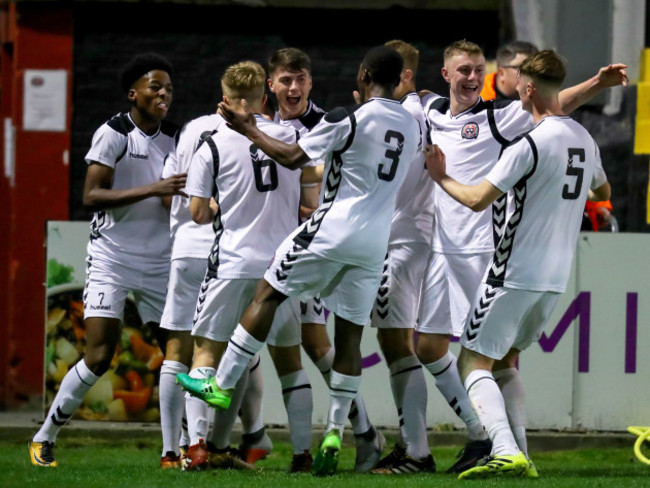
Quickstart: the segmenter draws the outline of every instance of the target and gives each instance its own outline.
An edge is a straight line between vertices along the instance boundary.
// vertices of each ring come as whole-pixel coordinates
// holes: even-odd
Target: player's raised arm
[[[618,63],[609,65],[601,68],[596,75],[576,85],[563,90],[559,94],[560,105],[563,111],[568,114],[593,98],[604,89],[618,85],[627,86],[629,81],[626,72],[627,65]]]
[[[277,140],[260,131],[256,124],[254,115],[248,108],[246,100],[241,100],[242,111],[234,111],[225,100],[219,104],[219,112],[226,120],[231,128],[245,136],[259,147],[266,154],[279,164],[291,169],[296,169],[300,167],[310,160],[310,159],[298,144],[288,144],[282,141]]]
[[[491,183],[485,179],[476,185],[463,185],[455,180],[446,173],[446,159],[444,153],[437,145],[425,147],[426,164],[427,169],[432,179],[447,193],[458,202],[476,212],[483,210],[504,193]]]

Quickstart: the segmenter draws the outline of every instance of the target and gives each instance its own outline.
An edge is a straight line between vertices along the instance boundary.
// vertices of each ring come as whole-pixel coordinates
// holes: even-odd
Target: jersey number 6
[[[387,149],[385,153],[385,157],[390,160],[390,166],[387,172],[384,172],[385,163],[379,164],[377,174],[379,179],[386,181],[391,181],[394,179],[399,161],[399,157],[403,148],[404,137],[400,132],[389,130],[385,133],[384,141],[389,144],[393,139],[397,141],[397,146],[395,150],[391,149]]]
[[[275,190],[278,186],[278,178],[276,162],[270,159],[260,159],[258,155],[258,147],[253,144],[250,147],[250,154],[254,172],[256,188],[259,192],[266,192]],[[270,180],[267,184],[264,181],[262,170],[265,166],[269,168],[268,175]]]

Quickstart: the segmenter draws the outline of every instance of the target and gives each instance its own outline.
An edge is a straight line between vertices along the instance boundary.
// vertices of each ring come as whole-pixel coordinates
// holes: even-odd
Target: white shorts
[[[165,303],[165,294],[169,273],[169,263],[145,270],[138,270],[119,264],[103,260],[94,256],[87,256],[86,280],[83,297],[84,307],[84,318],[104,317],[123,320],[125,301],[130,291],[133,296],[140,318],[144,324],[151,322],[159,323]]]
[[[257,279],[232,279],[206,278],[201,286],[198,298],[195,302],[196,306],[192,335],[202,337],[218,342],[228,342],[246,309],[254,297]],[[267,341],[270,345],[285,347],[301,344],[301,335],[299,313],[299,300],[290,298],[284,301],[277,309]]]
[[[381,277],[381,268],[371,270],[357,266],[333,261],[322,257],[294,243],[291,235],[277,248],[273,261],[263,277],[271,286],[285,295],[296,296],[303,300],[311,298],[319,294],[326,308],[332,313],[357,325],[367,325]]]
[[[371,326],[379,328],[414,328],[417,322],[419,299],[429,252],[429,245],[425,243],[413,243],[390,245],[384,265],[384,270],[373,308]]]
[[[422,289],[420,301],[419,322],[416,328],[418,332],[438,334],[447,334],[459,337],[462,333],[466,318],[475,294],[481,283],[486,269],[492,257],[492,253],[460,254],[446,254],[431,252],[429,258]]]
[[[496,360],[502,359],[512,348],[522,351],[538,340],[548,319],[552,313],[561,294],[554,292],[543,292],[500,287],[496,288],[486,284],[482,284],[477,292],[460,341],[463,347]]]
[[[300,302],[300,319],[302,324],[309,324],[326,325],[327,321],[325,314],[325,310],[320,296],[319,296]]]
[[[196,308],[197,299],[201,285],[205,277],[207,266],[207,258],[179,258],[171,261],[171,265],[165,305],[160,324],[161,328],[177,331],[191,331],[193,327],[193,319]]]

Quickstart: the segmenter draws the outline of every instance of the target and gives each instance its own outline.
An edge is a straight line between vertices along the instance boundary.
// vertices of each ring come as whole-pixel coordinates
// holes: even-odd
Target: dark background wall
[[[219,80],[226,67],[241,60],[252,59],[265,65],[270,54],[281,47],[292,46],[305,50],[312,59],[313,81],[312,100],[325,109],[352,103],[352,91],[356,89],[356,76],[361,59],[368,48],[398,37],[416,45],[422,54],[417,86],[445,93],[446,87],[440,75],[443,47],[458,38],[472,39],[493,56],[499,43],[499,28],[485,28],[499,25],[499,11],[451,11],[402,9],[369,10],[289,9],[147,4],[78,4],[74,5],[74,97],[71,158],[71,220],[90,218],[81,204],[81,194],[86,167],[84,157],[95,129],[114,114],[129,109],[119,85],[120,66],[139,51],[157,51],[167,56],[174,65],[174,101],[167,119],[180,124],[200,115],[213,112],[220,97]]]
[[[422,54],[417,79],[417,86],[445,94],[449,91],[440,75],[443,48],[452,41],[464,38],[480,44],[489,59],[494,57],[499,44],[511,39],[514,33],[510,9],[498,8],[483,10],[443,10],[392,8],[375,10],[294,8],[290,9],[147,3],[82,3],[73,3],[74,24],[73,122],[72,127],[70,219],[87,221],[90,217],[81,204],[81,195],[86,167],[84,157],[96,128],[115,113],[129,109],[124,96],[119,87],[120,66],[135,54],[144,51],[157,51],[167,56],[175,66],[173,105],[168,118],[180,125],[200,115],[213,112],[220,97],[219,80],[224,68],[235,62],[250,58],[265,65],[270,54],[280,47],[295,46],[304,50],[312,57],[314,86],[311,98],[324,109],[351,103],[359,63],[368,48],[391,39],[402,39],[417,46]],[[600,104],[582,108],[571,115],[585,124],[600,145],[604,164],[612,184],[614,212],[623,231],[648,231],[645,216],[648,175],[647,156],[633,157],[633,139],[636,92],[633,86],[626,90],[623,112],[613,117],[602,116]]]

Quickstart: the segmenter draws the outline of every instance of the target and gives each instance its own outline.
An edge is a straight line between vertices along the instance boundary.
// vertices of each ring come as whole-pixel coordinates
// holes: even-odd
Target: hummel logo
[[[131,152],[130,151],[129,155],[131,158],[138,159],[148,159],[148,155],[144,154],[144,155]]]

